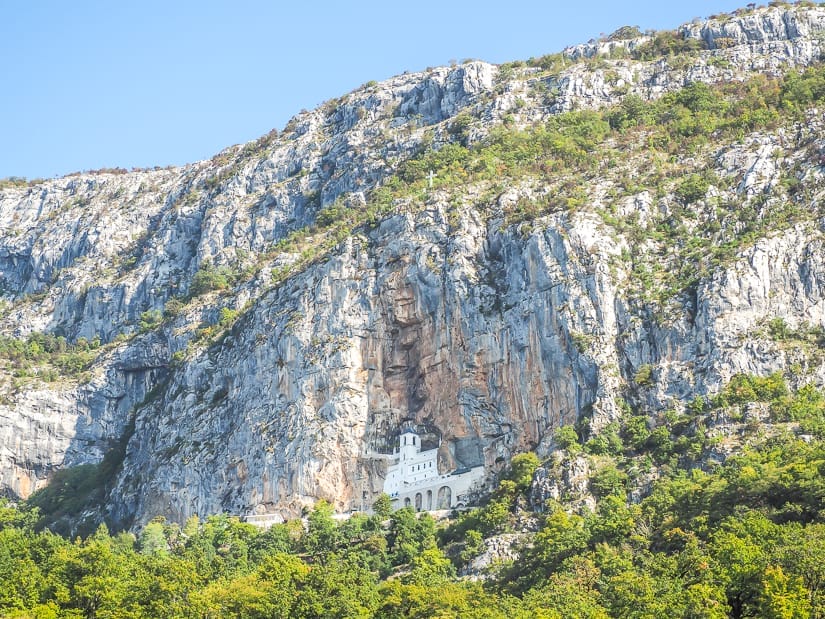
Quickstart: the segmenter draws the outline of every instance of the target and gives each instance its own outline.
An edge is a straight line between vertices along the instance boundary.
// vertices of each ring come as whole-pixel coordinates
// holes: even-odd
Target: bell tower
[[[414,458],[420,451],[420,438],[411,424],[406,425],[399,436],[399,452],[401,461],[410,460]]]

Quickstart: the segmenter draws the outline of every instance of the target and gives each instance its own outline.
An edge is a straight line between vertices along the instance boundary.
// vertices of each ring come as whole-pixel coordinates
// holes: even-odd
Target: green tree
[[[424,549],[435,546],[435,524],[430,514],[423,513],[418,516],[411,508],[403,508],[393,512],[391,524],[388,534],[389,551],[393,565],[407,564]]]
[[[559,428],[554,435],[554,439],[559,448],[568,450],[572,453],[580,450],[579,438],[575,428],[571,425],[567,425]]]
[[[598,497],[603,498],[613,494],[624,496],[625,491],[628,478],[626,473],[617,468],[612,462],[603,466],[593,474],[590,479],[590,487],[592,492]]]
[[[111,616],[123,609],[129,575],[129,565],[114,553],[112,541],[105,526],[101,525],[95,534],[73,549],[62,566],[60,577],[67,586],[70,594],[69,607],[82,611],[87,618]]]
[[[506,619],[512,617],[534,617],[544,619],[548,615],[536,614],[524,614],[517,600],[508,596],[488,594],[478,583],[464,583],[446,582],[436,586],[428,587],[411,584],[403,584],[397,580],[389,580],[380,587],[380,604],[378,608],[377,616],[388,619],[428,619],[432,617],[460,617],[464,619]]]
[[[765,619],[807,619],[811,613],[811,606],[808,598],[809,594],[799,579],[787,576],[780,566],[770,566],[765,569],[762,579],[762,586],[757,605],[759,616]]]
[[[329,556],[326,563],[313,566],[308,573],[305,585],[302,589],[295,608],[295,617],[323,617],[347,619],[372,616],[378,604],[378,591],[374,576],[360,565],[333,555]]]
[[[326,500],[319,500],[307,518],[307,532],[303,539],[304,546],[308,553],[318,556],[334,551],[341,541],[337,524],[333,518],[334,509]]]
[[[271,602],[265,587],[256,574],[246,574],[227,580],[223,579],[209,583],[205,588],[193,596],[193,608],[199,616],[212,618],[227,617],[235,617],[245,619],[268,619],[276,617],[290,617],[289,613],[279,613],[277,608]]]
[[[410,565],[411,568],[410,573],[402,580],[407,584],[413,584],[427,587],[431,587],[448,581],[455,573],[452,563],[439,549],[435,547],[425,549],[419,554],[413,558]]]
[[[33,544],[32,538],[19,529],[11,527],[0,529],[0,615],[13,609],[25,609],[32,608],[39,600],[41,591],[45,588],[44,576],[32,557],[30,551]]]
[[[536,454],[532,452],[527,452],[516,454],[511,460],[508,472],[504,478],[511,481],[515,484],[516,492],[522,492],[528,490],[532,482],[533,475],[540,464],[540,460]]]
[[[164,531],[164,524],[162,520],[157,519],[150,522],[146,525],[141,533],[139,543],[141,553],[150,556],[164,555],[168,554],[168,546]]]
[[[813,617],[825,617],[825,524],[817,523],[804,526],[797,523],[789,523],[782,527],[781,538],[777,552],[781,563],[786,571],[801,578],[804,586],[809,593]]]
[[[709,549],[711,554],[721,567],[720,577],[725,586],[728,603],[733,617],[758,616],[759,600],[762,588],[762,581],[768,559],[762,544],[774,536],[773,525],[759,514],[750,513],[744,518],[731,518],[725,521],[713,537]]]
[[[373,504],[373,510],[376,515],[383,520],[389,518],[392,512],[392,501],[389,495],[382,493]]]

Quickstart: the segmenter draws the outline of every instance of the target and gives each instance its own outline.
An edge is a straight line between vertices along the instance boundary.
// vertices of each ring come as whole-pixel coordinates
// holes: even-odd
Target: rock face
[[[596,501],[589,488],[590,471],[587,459],[583,456],[575,457],[568,461],[563,460],[561,451],[557,451],[552,454],[548,464],[537,469],[530,490],[530,505],[533,510],[541,512],[545,509],[548,501],[562,502],[576,510],[594,510],[596,506]]]
[[[505,533],[484,540],[484,547],[480,554],[471,560],[467,566],[461,570],[460,575],[471,580],[483,580],[503,564],[518,560],[521,550],[520,546],[525,543],[527,536],[519,533]]]
[[[593,433],[620,415],[618,400],[629,395],[656,409],[713,391],[736,372],[767,372],[784,366],[789,354],[755,335],[767,319],[781,317],[791,325],[825,325],[825,272],[821,229],[805,223],[761,237],[678,300],[665,321],[634,299],[625,254],[638,249],[597,215],[605,187],[592,186],[590,208],[548,215],[529,228],[507,224],[502,213],[512,204],[543,192],[531,181],[502,188],[468,187],[460,194],[436,187],[408,202],[394,203],[392,214],[341,238],[331,251],[301,262],[312,248],[289,245],[295,234],[336,209],[358,209],[417,153],[453,142],[476,143],[503,121],[524,127],[567,109],[608,105],[631,93],[652,99],[692,82],[743,79],[756,72],[778,73],[818,61],[825,9],[770,9],[683,27],[683,36],[702,40],[709,49],[696,54],[687,66],[671,67],[666,60],[611,59],[607,68],[576,61],[599,54],[598,43],[566,50],[567,67],[554,76],[528,72],[507,76],[497,67],[478,61],[370,84],[293,119],[283,131],[179,169],[80,174],[31,186],[0,188],[0,331],[20,338],[39,331],[103,343],[86,382],[18,383],[6,375],[0,405],[0,486],[10,495],[26,497],[60,468],[97,461],[120,440],[126,441],[125,455],[100,516],[120,526],[143,523],[159,513],[180,522],[192,514],[270,512],[293,514],[322,497],[343,511],[371,501],[382,489],[386,462],[373,454],[388,453],[404,419],[436,428],[442,439],[438,459],[441,473],[482,463],[491,474],[520,450],[552,451],[555,428],[587,418]],[[770,191],[788,166],[799,163],[803,182],[817,188],[822,173],[808,154],[820,121],[811,118],[805,149],[794,147],[781,131],[752,136],[712,154],[710,165],[721,178],[742,178],[726,194],[751,197]],[[616,203],[624,218],[660,217],[669,204],[644,191]],[[227,280],[191,300],[200,276],[211,271]],[[639,390],[634,377],[644,367],[651,369],[648,389]],[[648,39],[622,43],[631,51]],[[823,369],[810,368],[821,382]]]

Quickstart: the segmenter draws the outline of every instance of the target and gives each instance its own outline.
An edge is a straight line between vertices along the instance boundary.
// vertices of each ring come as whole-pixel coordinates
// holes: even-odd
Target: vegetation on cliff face
[[[545,122],[520,128],[508,123],[495,127],[482,141],[468,145],[462,136],[477,120],[466,112],[450,124],[451,141],[436,147],[428,146],[418,155],[400,164],[396,173],[371,193],[365,205],[351,204],[346,194],[322,209],[312,224],[294,231],[259,259],[259,265],[267,264],[274,256],[288,254],[298,257],[289,264],[272,269],[272,283],[276,285],[329,252],[359,228],[372,226],[402,206],[409,211],[424,206],[428,191],[448,191],[457,210],[465,188],[482,186],[490,202],[514,183],[535,182],[544,188],[533,197],[521,199],[500,212],[491,206],[486,215],[503,219],[504,225],[520,225],[526,235],[538,219],[551,213],[582,211],[596,207],[605,224],[626,237],[640,254],[622,258],[631,264],[632,285],[645,300],[663,303],[690,287],[769,230],[778,230],[799,222],[814,220],[820,211],[809,208],[816,183],[800,183],[801,167],[789,168],[772,195],[726,197],[719,192],[735,189],[736,178],[720,178],[712,171],[719,146],[741,140],[753,132],[794,131],[794,125],[806,122],[808,112],[825,101],[825,65],[821,64],[780,77],[755,76],[745,81],[710,85],[698,81],[656,100],[646,101],[632,94],[605,110],[580,110],[555,115]],[[654,200],[671,197],[670,212],[646,224],[619,216],[615,205],[623,198],[649,191]],[[798,132],[796,148],[811,151],[816,136]],[[222,286],[203,287],[203,276],[193,281],[192,294]],[[716,195],[704,202],[711,188]],[[604,196],[593,190],[601,185]]]
[[[778,77],[757,75],[745,81],[710,85],[698,81],[652,102],[630,95],[609,108],[560,113],[541,123],[519,128],[505,122],[476,144],[467,145],[461,134],[478,120],[466,113],[449,124],[452,140],[436,148],[431,145],[399,166],[397,172],[372,192],[365,204],[353,204],[347,194],[321,209],[312,225],[295,230],[257,258],[255,266],[217,267],[207,263],[195,273],[186,299],[172,298],[167,305],[177,308],[162,315],[156,310],[144,312],[137,326],[141,333],[164,326],[186,307],[185,303],[213,290],[228,294],[249,280],[279,256],[290,255],[295,258],[270,270],[270,284],[275,287],[329,253],[353,233],[376,224],[399,209],[423,208],[428,191],[448,191],[457,210],[466,187],[482,187],[489,202],[515,183],[536,183],[544,189],[503,208],[488,208],[487,217],[501,217],[504,226],[517,225],[527,235],[547,214],[595,209],[604,222],[638,251],[620,259],[631,267],[629,284],[638,300],[663,305],[698,282],[763,235],[805,221],[813,221],[822,213],[813,198],[819,184],[800,180],[803,170],[797,162],[789,166],[770,195],[745,196],[734,190],[739,178],[721,178],[712,171],[719,145],[732,143],[756,132],[795,131],[795,149],[816,158],[815,134],[798,130],[825,100],[825,65],[821,64]],[[649,222],[623,217],[616,211],[619,200],[646,191],[656,200],[670,198],[667,212]],[[95,359],[86,355],[63,356],[37,376],[48,382],[62,376],[75,378]],[[14,343],[9,338],[0,345],[0,357],[16,361],[29,342]],[[222,322],[194,341],[211,342],[231,327],[240,311]],[[51,340],[48,334],[34,334],[34,340]],[[69,349],[85,352],[85,341]],[[602,186],[604,196],[593,191]],[[18,362],[16,372],[25,375]]]
[[[629,411],[616,431],[616,440],[600,445],[572,441],[545,464],[529,453],[516,457],[484,507],[458,515],[444,526],[407,508],[391,513],[379,504],[376,516],[358,514],[336,523],[329,505],[322,501],[301,520],[278,524],[265,532],[225,515],[191,519],[182,527],[156,518],[136,537],[129,533],[110,534],[104,525],[84,539],[72,541],[37,528],[38,508],[0,506],[0,613],[5,617],[432,617],[732,617],[799,618],[825,615],[825,397],[811,386],[791,390],[780,374],[767,377],[738,376],[717,397],[694,404],[690,419],[674,418],[657,425],[643,424]],[[548,469],[569,458],[588,458],[591,464],[590,490],[597,497],[592,507],[574,510],[550,498],[536,505],[535,471]],[[693,459],[691,445],[718,420],[741,419],[741,452],[719,464]],[[480,581],[459,577],[495,540],[514,539],[518,559],[491,563]],[[642,500],[631,500],[643,483],[638,473],[645,461],[661,472]],[[760,408],[769,412],[772,424],[743,419]]]
[[[58,337],[49,334],[33,333],[24,340],[0,335],[0,366],[18,380],[20,384],[28,378],[36,377],[45,382],[51,382],[61,377],[70,378],[82,378],[99,353],[100,341],[96,340],[89,342],[84,338],[73,344],[69,344],[65,337]]]
[[[813,200],[818,183],[801,183],[802,169],[797,162],[787,169],[772,194],[723,196],[739,179],[717,177],[711,160],[720,146],[759,131],[795,130],[825,101],[825,65],[821,64],[777,78],[759,75],[742,82],[708,85],[697,81],[658,100],[646,101],[632,95],[601,111],[585,110],[557,114],[545,123],[519,128],[504,123],[477,144],[465,145],[461,139],[431,148],[400,164],[397,173],[372,192],[365,205],[353,205],[346,194],[321,210],[313,223],[290,234],[257,259],[257,267],[216,267],[207,263],[194,274],[187,299],[172,298],[164,315],[157,310],[144,311],[137,325],[139,333],[162,327],[186,308],[185,301],[215,290],[226,294],[246,282],[278,255],[295,255],[295,260],[271,270],[270,284],[277,285],[325,255],[361,227],[372,226],[404,204],[407,209],[422,205],[429,188],[450,192],[458,209],[463,188],[482,185],[490,200],[515,182],[535,182],[545,188],[531,198],[523,197],[500,212],[491,207],[487,216],[502,218],[504,225],[519,225],[526,235],[541,217],[554,213],[596,209],[604,222],[636,249],[636,256],[621,256],[630,267],[630,285],[640,300],[662,304],[697,283],[764,234],[821,216],[819,202]],[[65,339],[35,332],[26,340],[3,337],[0,341],[0,361],[19,379],[36,377],[48,383],[59,378],[81,378],[94,361],[99,339],[68,344]],[[671,198],[667,213],[647,223],[620,216],[615,207],[621,198],[635,195],[648,190],[654,199]],[[796,130],[796,148],[816,158],[815,134]],[[209,329],[210,341],[231,327],[240,312]],[[462,128],[477,121],[467,113],[451,125],[455,138]],[[605,196],[594,195],[596,186],[603,186]]]

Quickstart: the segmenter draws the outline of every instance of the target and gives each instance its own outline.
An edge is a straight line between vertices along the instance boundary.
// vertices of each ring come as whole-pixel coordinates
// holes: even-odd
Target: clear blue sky
[[[3,0],[0,15],[0,176],[46,177],[85,169],[180,164],[210,157],[228,145],[248,141],[284,124],[294,113],[350,91],[362,83],[467,58],[477,58],[497,63],[551,53],[629,24],[647,28],[672,28],[685,21],[745,5],[747,0],[672,2],[662,0],[524,1],[379,1],[174,0]]]

